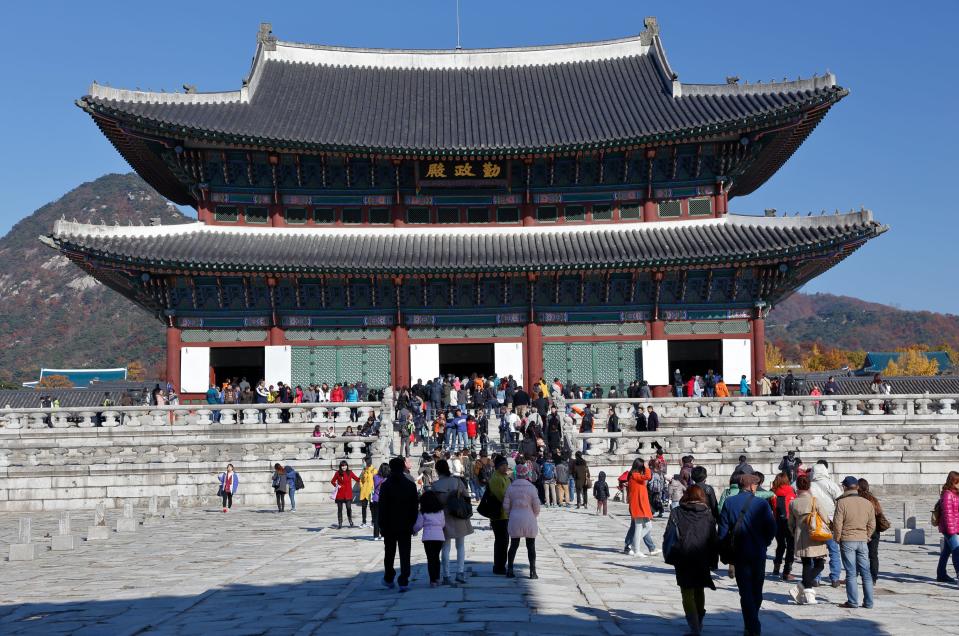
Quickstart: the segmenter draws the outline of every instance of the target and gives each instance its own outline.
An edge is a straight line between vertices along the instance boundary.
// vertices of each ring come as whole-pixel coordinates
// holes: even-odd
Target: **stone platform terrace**
[[[297,513],[278,514],[265,507],[238,507],[228,515],[211,508],[183,509],[178,519],[164,519],[99,543],[82,542],[76,552],[51,552],[49,534],[56,534],[57,516],[53,513],[33,514],[34,538],[43,546],[35,562],[0,562],[0,634],[253,634],[420,635],[452,633],[489,634],[682,634],[685,627],[673,571],[658,557],[642,559],[621,554],[626,524],[623,504],[611,503],[611,516],[604,518],[576,511],[546,510],[541,517],[537,582],[528,580],[523,548],[517,558],[519,578],[511,580],[490,575],[492,536],[485,519],[476,517],[478,531],[468,539],[470,577],[466,585],[429,589],[421,543],[414,537],[412,590],[404,595],[381,587],[382,543],[372,541],[368,529],[330,529],[335,511],[331,504],[301,505]],[[843,589],[821,588],[822,605],[797,606],[788,601],[787,584],[768,578],[762,616],[765,634],[869,636],[916,633],[959,634],[953,609],[959,589],[933,581],[938,545],[904,546],[884,540],[880,549],[881,575],[874,609],[853,611],[835,607],[845,598]],[[719,577],[716,592],[707,592],[706,634],[742,634],[736,589],[730,579]],[[17,540],[17,515],[1,514],[0,545]],[[74,513],[73,530],[84,537],[93,512]],[[885,501],[895,527],[901,501]],[[665,521],[655,521],[654,537],[659,545]],[[107,526],[113,528],[119,512],[108,510]]]

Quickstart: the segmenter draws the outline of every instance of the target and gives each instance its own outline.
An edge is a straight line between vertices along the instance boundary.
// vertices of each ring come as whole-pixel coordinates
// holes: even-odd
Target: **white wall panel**
[[[643,340],[642,345],[642,356],[643,378],[652,386],[671,384],[670,377],[668,347],[668,340]]]
[[[750,339],[723,339],[722,344],[723,366],[722,364],[724,382],[731,387],[739,383],[741,376],[745,375],[749,381],[753,381],[751,374],[751,361],[752,355]]]
[[[292,383],[292,348],[289,346],[266,346],[264,356],[264,378],[267,386],[272,385],[276,386],[280,382],[289,385]]]
[[[180,392],[187,393],[205,393],[210,387],[210,347],[181,347],[180,352],[180,360],[181,364],[180,375]]]
[[[439,356],[439,344],[414,344],[410,346],[410,373],[409,377],[414,380],[421,378],[425,381],[428,379],[433,379],[439,376],[440,361]]]
[[[497,376],[501,378],[511,374],[519,385],[524,385],[523,366],[524,368],[524,353],[522,343],[494,343],[494,369]]]

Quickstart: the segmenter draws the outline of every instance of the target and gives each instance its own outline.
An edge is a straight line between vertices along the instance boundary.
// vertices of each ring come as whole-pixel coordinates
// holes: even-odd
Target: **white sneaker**
[[[789,589],[788,593],[795,603],[800,604],[804,604],[805,602],[804,589],[801,583],[797,585],[790,589]]]
[[[641,552],[637,552],[636,551],[635,556],[642,558],[648,558],[648,555]]]
[[[655,549],[649,552],[649,556],[653,556],[661,554],[662,551],[659,549]]]
[[[628,552],[628,555],[632,556],[636,556],[637,554],[634,550],[630,549]]]

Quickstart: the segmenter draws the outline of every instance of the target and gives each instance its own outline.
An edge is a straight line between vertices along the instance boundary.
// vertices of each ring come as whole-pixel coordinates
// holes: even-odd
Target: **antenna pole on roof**
[[[458,50],[462,49],[460,35],[460,0],[456,0],[456,49]]]

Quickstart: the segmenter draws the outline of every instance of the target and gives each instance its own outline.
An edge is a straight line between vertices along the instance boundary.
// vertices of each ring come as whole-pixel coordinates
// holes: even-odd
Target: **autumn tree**
[[[821,347],[818,343],[814,343],[809,353],[803,357],[802,362],[803,368],[809,371],[825,371],[843,368],[849,364],[847,352],[835,348]]]
[[[784,368],[787,363],[781,349],[771,342],[767,341],[765,343],[765,359],[766,369],[770,370],[778,368]]]
[[[128,380],[140,382],[146,380],[146,371],[142,363],[138,360],[134,360],[127,365],[127,378]]]
[[[47,388],[51,389],[56,388],[73,388],[74,385],[67,376],[56,374],[45,376],[38,383],[38,388]]]
[[[900,353],[897,359],[891,359],[883,373],[887,376],[929,376],[936,375],[939,370],[938,361],[927,357],[923,352],[916,349],[910,349]]]

